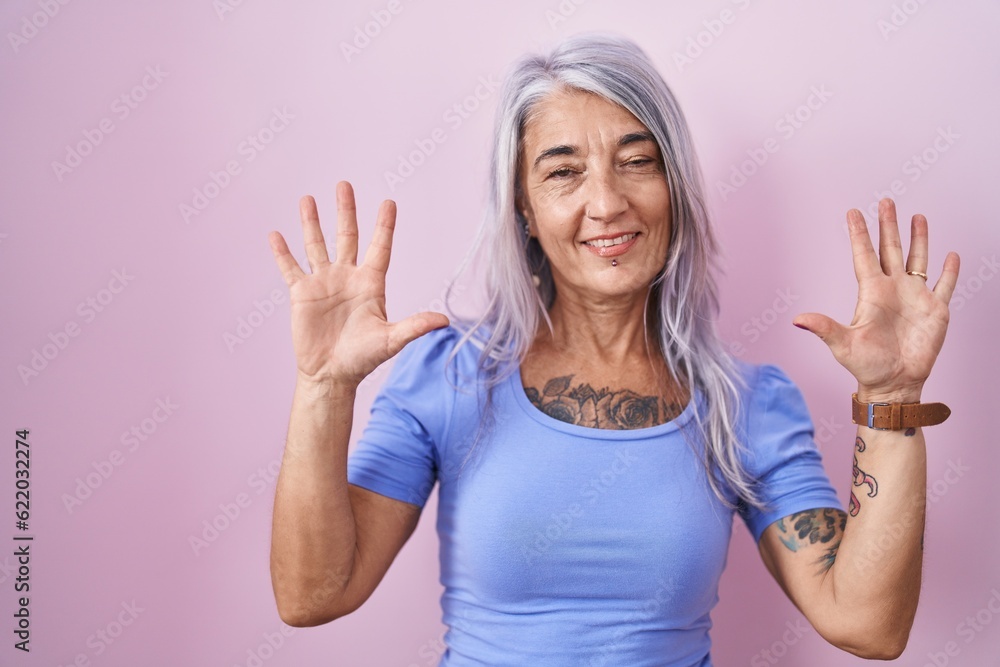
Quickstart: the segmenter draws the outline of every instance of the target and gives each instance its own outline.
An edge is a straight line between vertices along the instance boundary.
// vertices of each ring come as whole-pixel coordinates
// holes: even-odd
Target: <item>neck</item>
[[[640,292],[628,298],[618,298],[601,301],[585,300],[573,294],[558,294],[549,312],[553,327],[551,335],[544,323],[539,334],[541,339],[572,359],[603,365],[610,365],[621,368],[636,362],[646,362],[651,358],[659,355],[658,327],[655,322],[644,322],[647,305],[646,293]]]

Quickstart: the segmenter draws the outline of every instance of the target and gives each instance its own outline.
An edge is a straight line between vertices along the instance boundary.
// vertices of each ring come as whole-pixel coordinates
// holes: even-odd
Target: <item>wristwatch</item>
[[[945,421],[951,414],[950,408],[942,403],[884,403],[880,402],[870,403],[859,402],[857,393],[852,393],[852,420],[855,424],[863,425],[876,430],[901,430],[915,427],[936,425]]]

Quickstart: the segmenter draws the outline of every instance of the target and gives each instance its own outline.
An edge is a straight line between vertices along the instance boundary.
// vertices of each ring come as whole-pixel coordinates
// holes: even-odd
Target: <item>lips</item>
[[[621,255],[628,251],[636,242],[639,237],[638,233],[633,232],[610,238],[592,239],[583,243],[586,248],[597,256],[604,257],[613,257]]]

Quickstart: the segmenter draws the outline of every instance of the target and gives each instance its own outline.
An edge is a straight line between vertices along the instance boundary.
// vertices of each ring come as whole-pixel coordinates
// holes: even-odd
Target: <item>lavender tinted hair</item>
[[[505,79],[496,113],[491,153],[490,194],[484,219],[471,250],[458,269],[459,276],[480,253],[486,269],[487,308],[477,320],[457,317],[451,309],[451,287],[445,297],[446,310],[461,337],[448,359],[451,363],[463,345],[471,344],[480,350],[476,381],[485,386],[485,405],[480,427],[462,463],[463,469],[484,433],[496,424],[492,406],[492,390],[521,365],[543,321],[552,330],[548,312],[556,292],[548,262],[537,241],[527,236],[524,219],[514,203],[519,189],[519,164],[526,123],[537,103],[555,91],[568,88],[596,94],[627,109],[654,135],[661,152],[670,193],[672,226],[666,263],[649,287],[646,327],[656,325],[662,353],[671,375],[686,387],[693,402],[696,388],[705,396],[706,410],[694,410],[697,433],[683,433],[690,446],[693,436],[703,436],[702,463],[713,492],[726,507],[735,507],[727,498],[716,475],[737,495],[738,502],[762,508],[754,483],[743,468],[738,453],[744,449],[735,427],[740,418],[739,390],[747,385],[716,332],[715,320],[720,310],[714,273],[718,268],[718,248],[705,203],[700,169],[685,119],[673,94],[646,54],[631,40],[607,33],[585,33],[568,38],[546,55],[527,55],[517,61]],[[531,275],[536,274],[541,282],[536,288]]]

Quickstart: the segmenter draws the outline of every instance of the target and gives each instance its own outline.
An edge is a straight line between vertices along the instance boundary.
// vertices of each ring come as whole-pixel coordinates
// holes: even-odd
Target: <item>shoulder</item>
[[[393,357],[368,376],[367,380],[378,387],[371,405],[373,417],[387,419],[401,417],[412,422],[417,430],[426,432],[434,438],[441,438],[455,402],[456,382],[448,359],[461,337],[460,331],[451,326],[430,331],[409,342]]]
[[[453,382],[475,373],[480,348],[477,337],[467,337],[463,330],[451,324],[447,326],[433,330],[409,342],[398,354],[393,364],[392,376],[405,374],[434,383],[445,378],[451,378]]]
[[[776,423],[785,421],[798,422],[809,421],[809,416],[804,397],[800,389],[782,367],[772,363],[755,364],[736,359],[736,365],[743,382],[740,404],[743,410],[743,424],[752,433],[759,430],[765,424],[772,426]]]
[[[418,361],[422,363],[430,363],[443,355],[447,355],[455,346],[459,337],[459,333],[453,325],[449,325],[428,332],[409,342],[400,352],[398,356],[398,361]]]
[[[740,377],[743,381],[747,398],[758,400],[772,395],[777,392],[786,391],[790,389],[798,389],[794,382],[786,372],[780,366],[770,363],[756,364],[737,359],[734,362]]]

